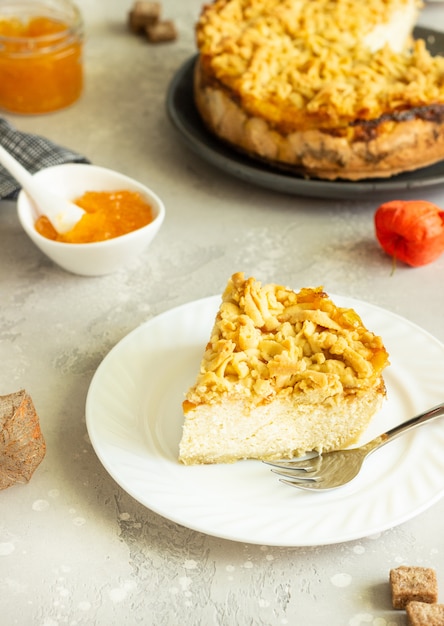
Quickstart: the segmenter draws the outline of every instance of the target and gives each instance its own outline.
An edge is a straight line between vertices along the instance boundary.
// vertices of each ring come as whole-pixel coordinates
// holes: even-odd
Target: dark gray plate
[[[342,199],[356,199],[362,194],[383,194],[444,184],[444,160],[429,167],[398,175],[388,179],[370,179],[356,182],[344,181],[325,181],[317,179],[307,179],[297,175],[280,171],[235,151],[211,134],[203,124],[194,104],[193,91],[193,72],[196,56],[192,56],[180,67],[170,84],[167,95],[166,105],[168,116],[183,142],[197,155],[218,168],[240,179],[259,186],[285,193],[303,196]],[[424,28],[415,28],[415,37],[424,38],[432,54],[444,53],[444,33]]]

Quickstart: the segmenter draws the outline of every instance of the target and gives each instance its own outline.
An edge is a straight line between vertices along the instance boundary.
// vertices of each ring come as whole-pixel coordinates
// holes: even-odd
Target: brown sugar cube
[[[433,603],[437,602],[438,594],[438,588],[436,574],[432,568],[428,568],[415,566],[401,566],[397,568],[390,570],[390,581],[392,596],[392,604],[394,609],[405,609],[408,603],[412,601],[416,601],[426,603]]]
[[[37,415],[31,398],[23,389],[14,393],[0,397],[0,490],[5,489],[16,483],[24,483],[29,481],[37,467],[44,458],[46,450],[46,445],[40,428],[39,419]]]
[[[144,33],[147,26],[153,25],[160,19],[161,7],[160,2],[140,1],[135,2],[129,14],[129,25],[131,30],[136,33]]]
[[[444,604],[433,604],[415,601],[412,601],[406,606],[407,622],[409,626],[444,626]]]
[[[174,23],[170,20],[165,20],[146,27],[146,33],[148,40],[152,43],[160,43],[170,41],[177,39],[177,32]]]

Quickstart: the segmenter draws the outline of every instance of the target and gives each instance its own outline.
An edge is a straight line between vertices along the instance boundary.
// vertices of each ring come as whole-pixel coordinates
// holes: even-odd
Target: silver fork
[[[361,447],[332,451],[322,454],[310,453],[315,455],[303,460],[269,461],[265,463],[273,467],[272,472],[284,477],[281,482],[291,486],[310,491],[318,491],[335,489],[348,483],[357,476],[366,458],[373,452],[402,434],[420,425],[444,415],[444,402],[410,419],[382,434]]]

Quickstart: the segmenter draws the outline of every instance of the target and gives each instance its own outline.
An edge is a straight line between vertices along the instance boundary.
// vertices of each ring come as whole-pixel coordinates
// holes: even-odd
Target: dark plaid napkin
[[[26,168],[29,172],[34,173],[44,168],[65,163],[89,163],[88,159],[79,154],[68,149],[57,145],[43,137],[18,131],[6,121],[0,117],[0,144]],[[0,165],[0,199],[11,200],[16,198],[21,188],[18,182]]]

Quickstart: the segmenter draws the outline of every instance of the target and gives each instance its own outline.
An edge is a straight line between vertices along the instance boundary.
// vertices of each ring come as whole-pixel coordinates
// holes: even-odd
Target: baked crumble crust
[[[356,120],[337,129],[310,128],[286,133],[262,117],[248,115],[237,98],[224,86],[204,73],[201,57],[196,61],[194,85],[195,102],[202,119],[210,131],[239,151],[276,168],[296,174],[330,180],[341,178],[349,180],[359,180],[369,178],[382,178],[428,166],[444,158],[444,104],[419,107],[406,111],[398,111],[373,120]]]
[[[210,131],[236,149],[275,168],[311,178],[357,180],[388,177],[434,164],[444,158],[444,56],[431,56],[423,40],[412,41],[412,32],[421,3],[417,0],[370,0],[364,3],[347,0],[217,0],[205,6],[196,26],[196,39],[199,52],[194,84],[195,102],[202,119]]]
[[[281,285],[271,284],[264,285],[252,278],[246,279],[240,271],[232,276],[222,296],[222,302],[201,365],[196,384],[188,391],[184,405],[185,413],[202,403],[211,404],[220,402],[222,398],[245,398],[255,406],[288,396],[297,397],[299,402],[342,401],[344,395],[360,395],[373,388],[385,393],[381,372],[388,364],[388,355],[381,338],[365,328],[357,313],[351,309],[337,307],[321,288],[304,288],[297,293]]]
[[[422,39],[411,44],[410,35],[420,3],[415,0],[372,0],[358,4],[353,0],[232,0],[218,0],[204,7],[196,28],[196,36],[204,74],[213,77],[230,91],[249,115],[263,117],[282,133],[311,128],[337,128],[357,119],[366,120],[378,118],[388,112],[436,103],[444,103],[444,57],[431,57]],[[390,47],[395,34],[376,36],[379,28],[384,28],[392,19],[400,29],[404,23],[406,30],[396,49]],[[377,50],[377,42],[386,37],[389,43]]]

